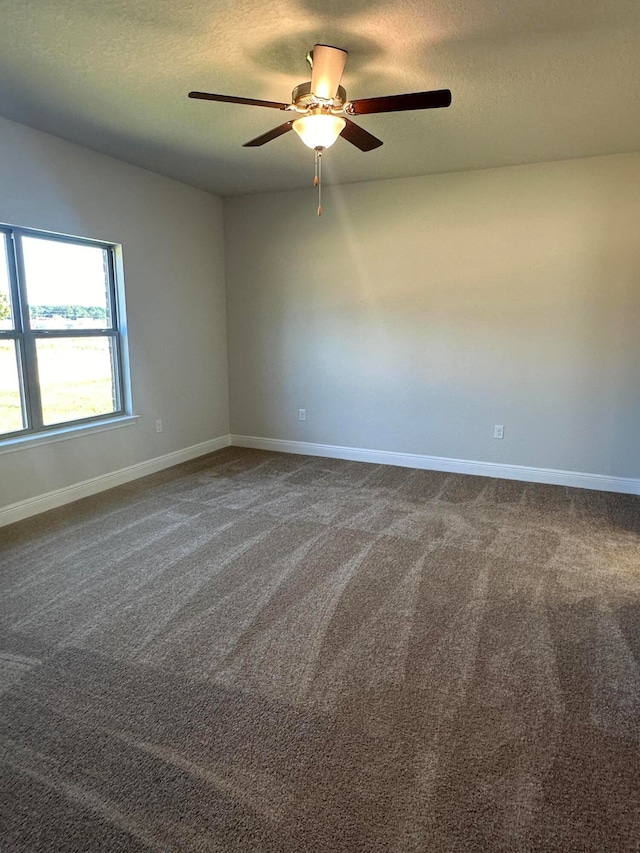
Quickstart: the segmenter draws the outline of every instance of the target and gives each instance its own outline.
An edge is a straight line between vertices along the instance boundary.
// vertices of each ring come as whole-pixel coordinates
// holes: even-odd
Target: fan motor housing
[[[318,99],[311,93],[311,81],[302,83],[295,87],[292,93],[292,103],[299,108],[305,109],[318,104]],[[346,90],[339,85],[337,93],[332,102],[332,109],[341,109],[346,101]]]

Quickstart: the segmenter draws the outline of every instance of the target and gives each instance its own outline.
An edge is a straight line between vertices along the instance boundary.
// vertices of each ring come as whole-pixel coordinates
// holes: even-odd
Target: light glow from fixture
[[[312,149],[325,149],[333,145],[346,124],[345,119],[330,113],[316,113],[301,117],[293,122],[293,128],[300,137],[305,145]]]

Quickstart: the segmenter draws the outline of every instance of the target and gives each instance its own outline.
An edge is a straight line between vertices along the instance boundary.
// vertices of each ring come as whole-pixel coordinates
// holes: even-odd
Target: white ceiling
[[[350,99],[450,87],[454,98],[450,109],[361,117],[356,121],[383,140],[384,147],[364,154],[340,139],[325,157],[325,173],[334,181],[352,182],[640,150],[640,2],[634,0],[319,0],[0,0],[0,115],[222,195],[309,186],[313,176],[313,155],[292,132],[260,148],[244,149],[242,143],[281,123],[284,114],[275,110],[190,100],[185,96],[193,89],[288,102],[293,86],[310,78],[304,54],[317,42],[332,44],[350,51],[343,82]]]

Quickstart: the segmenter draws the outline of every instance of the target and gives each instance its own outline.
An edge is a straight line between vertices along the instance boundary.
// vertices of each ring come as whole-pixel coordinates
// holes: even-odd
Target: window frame
[[[125,381],[126,358],[123,329],[116,256],[119,246],[113,243],[64,235],[22,227],[0,224],[0,238],[4,243],[6,253],[10,303],[13,329],[0,329],[0,340],[14,340],[23,420],[27,427],[0,434],[0,444],[29,437],[42,436],[69,428],[78,428],[127,416],[127,387]],[[60,243],[96,247],[106,252],[108,311],[110,326],[82,329],[32,329],[22,244],[22,237],[34,237]],[[42,401],[37,362],[37,341],[58,338],[85,338],[110,338],[115,404],[113,411],[96,415],[48,424],[43,423]]]

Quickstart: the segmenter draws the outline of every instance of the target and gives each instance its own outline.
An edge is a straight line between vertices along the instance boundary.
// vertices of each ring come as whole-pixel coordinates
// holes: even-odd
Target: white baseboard
[[[414,468],[491,477],[622,493],[640,495],[640,479],[628,478],[516,465],[472,461],[442,457],[355,448],[313,443],[247,436],[231,435],[231,444],[235,446],[289,453],[375,463]]]
[[[627,478],[524,466],[472,461],[424,455],[392,452],[249,436],[226,435],[100,476],[0,508],[0,527],[98,493],[232,445],[242,447],[305,455],[375,463],[455,473],[469,474],[630,494],[640,495],[640,479]]]
[[[103,475],[0,508],[0,527],[101,492],[131,481],[227,447],[231,445],[231,435],[226,435],[177,451]]]

